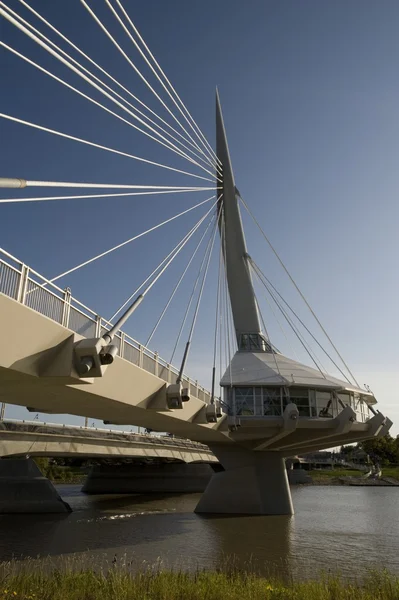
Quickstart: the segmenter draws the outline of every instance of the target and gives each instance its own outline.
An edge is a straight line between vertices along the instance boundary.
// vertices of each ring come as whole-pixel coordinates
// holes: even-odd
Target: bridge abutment
[[[91,469],[82,490],[85,494],[116,494],[163,493],[187,493],[204,492],[214,472],[211,466],[207,464],[163,463],[159,464],[142,465],[128,464],[111,466],[107,465],[96,466]]]
[[[214,474],[195,510],[198,513],[213,513],[259,515],[293,515],[293,507],[284,458],[281,453],[273,452],[253,451],[231,445],[232,446],[211,446],[211,449],[217,457],[225,470]]]
[[[32,459],[6,459],[0,460],[0,514],[25,513],[69,513],[71,510],[68,504],[62,500],[52,483],[42,475],[41,471]]]

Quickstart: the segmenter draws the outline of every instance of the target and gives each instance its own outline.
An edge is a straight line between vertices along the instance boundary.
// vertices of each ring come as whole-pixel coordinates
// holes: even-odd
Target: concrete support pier
[[[123,494],[156,493],[187,493],[204,492],[214,472],[211,466],[206,464],[164,463],[155,465],[139,465],[131,464],[115,466],[104,465],[92,468],[82,489],[85,494]]]
[[[50,481],[42,475],[41,471],[32,459],[6,459],[0,460],[0,514],[25,513],[67,513],[71,512],[71,508],[67,503],[63,501]]]
[[[225,471],[214,474],[196,508],[196,513],[212,513],[262,515],[293,515],[293,508],[284,457],[278,452],[253,451],[233,446],[228,447],[224,446],[211,446],[211,449],[224,467]]]

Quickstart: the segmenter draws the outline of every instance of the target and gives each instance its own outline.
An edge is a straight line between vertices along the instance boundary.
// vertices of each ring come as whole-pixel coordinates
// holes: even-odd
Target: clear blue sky
[[[399,133],[398,108],[399,4],[394,0],[324,0],[269,0],[137,1],[125,1],[124,5],[209,140],[214,143],[214,86],[219,87],[237,185],[362,385],[367,382],[376,394],[382,411],[399,423],[396,395],[398,358],[398,179]],[[0,205],[0,245],[49,278],[206,197],[205,193],[190,195],[9,205]],[[190,165],[2,49],[0,50],[1,85],[0,111],[189,171]],[[32,179],[161,185],[202,185],[201,181],[175,174],[0,120],[1,175]],[[72,294],[107,318],[200,216],[199,210],[61,282],[72,287]],[[30,0],[32,5],[161,115],[165,113],[77,0],[58,2]],[[215,258],[187,371],[208,384],[212,360],[211,336],[215,298]],[[139,341],[144,341],[187,259],[187,253],[157,285],[125,329]],[[1,18],[0,39],[86,92],[91,88]],[[305,315],[274,258],[252,224],[244,218],[249,251],[284,294]],[[194,270],[151,346],[167,358],[174,341],[194,275]],[[139,66],[143,64],[102,1],[91,2]],[[273,340],[288,356],[292,354],[265,303],[261,303]],[[17,0],[7,0],[6,4],[39,26]],[[25,409],[9,409],[8,416],[27,416]],[[42,195],[41,190],[29,190],[12,195]]]

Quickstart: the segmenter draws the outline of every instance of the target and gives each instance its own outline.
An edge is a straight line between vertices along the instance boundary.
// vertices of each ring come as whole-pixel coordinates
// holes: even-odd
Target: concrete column
[[[214,472],[211,466],[207,464],[162,463],[144,465],[128,464],[111,466],[107,465],[95,466],[91,470],[82,489],[85,494],[119,494],[162,493],[187,493],[204,492]]]
[[[294,511],[291,498],[284,458],[279,452],[252,451],[232,444],[231,446],[209,446],[226,471],[214,474],[196,508],[196,513],[246,514],[255,515],[292,515]]]
[[[51,482],[43,476],[40,470],[33,460],[29,459],[6,459],[0,460],[0,514],[23,513],[67,513],[72,511],[67,503],[63,501]]]

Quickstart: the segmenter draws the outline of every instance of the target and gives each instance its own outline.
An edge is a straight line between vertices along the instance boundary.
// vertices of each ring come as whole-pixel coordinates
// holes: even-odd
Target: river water
[[[210,568],[233,561],[240,567],[287,577],[304,578],[314,577],[321,571],[338,571],[348,578],[361,577],[371,568],[386,568],[399,575],[399,488],[377,487],[300,486],[292,489],[295,516],[256,517],[200,516],[193,512],[200,494],[156,496],[85,496],[76,485],[58,485],[58,491],[71,506],[74,512],[69,515],[20,515],[0,517],[0,560],[15,558],[24,560],[28,557],[58,565],[70,561],[80,566],[85,563],[105,567],[115,561],[119,564],[128,563],[133,569],[157,562],[164,566],[187,569]]]

